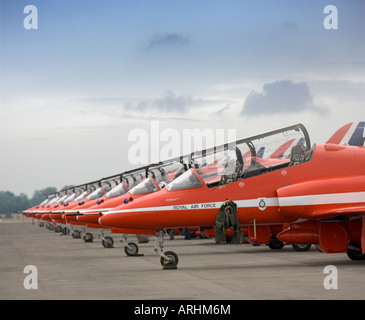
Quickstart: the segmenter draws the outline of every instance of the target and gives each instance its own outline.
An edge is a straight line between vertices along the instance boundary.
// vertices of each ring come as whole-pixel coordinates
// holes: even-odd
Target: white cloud
[[[251,91],[251,92],[244,102],[243,108],[240,114],[245,115],[273,114],[296,113],[306,111],[316,112],[322,114],[328,112],[328,110],[315,104],[307,83],[303,82],[294,82],[290,80],[282,80],[271,83],[264,84],[262,92]]]

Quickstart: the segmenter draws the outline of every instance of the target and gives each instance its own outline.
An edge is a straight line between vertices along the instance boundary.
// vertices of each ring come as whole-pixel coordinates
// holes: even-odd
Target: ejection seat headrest
[[[304,162],[306,154],[306,148],[302,145],[296,145],[292,148],[291,153],[291,159],[290,157],[291,162],[296,163],[300,163]]]

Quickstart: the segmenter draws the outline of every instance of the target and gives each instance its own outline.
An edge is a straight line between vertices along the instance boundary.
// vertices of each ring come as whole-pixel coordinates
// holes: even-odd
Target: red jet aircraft
[[[365,259],[365,148],[328,143],[323,145],[317,144],[311,146],[308,134],[304,126],[298,124],[292,126],[237,141],[233,143],[203,150],[200,157],[203,164],[207,155],[215,154],[219,160],[223,154],[230,156],[224,172],[210,172],[208,176],[194,168],[188,170],[160,191],[120,206],[104,214],[99,220],[101,225],[120,228],[126,233],[137,234],[156,233],[156,244],[155,249],[161,257],[161,263],[164,268],[177,268],[178,256],[173,252],[163,252],[163,241],[162,230],[167,228],[196,227],[217,228],[217,221],[220,216],[229,221],[236,231],[248,230],[246,236],[261,243],[269,242],[274,238],[287,243],[307,243],[315,244],[325,253],[346,252],[352,260]],[[284,142],[293,139],[304,139],[304,143],[295,145],[292,149],[289,158],[279,159],[272,159],[268,156]],[[257,158],[257,153],[264,145],[265,153],[261,159]],[[250,151],[250,159],[243,159],[242,155]],[[284,230],[277,227],[283,225],[288,227]]]
[[[176,158],[168,161],[150,165],[141,169],[136,169],[131,171],[126,175],[124,175],[124,179],[130,178],[130,180],[137,175],[141,175],[146,178],[138,184],[134,185],[130,190],[124,188],[125,192],[107,201],[99,203],[85,210],[80,210],[80,213],[76,216],[78,221],[86,224],[87,227],[92,228],[101,228],[102,226],[98,223],[98,219],[103,215],[103,213],[111,210],[119,205],[133,201],[148,194],[153,193],[158,191],[175,178],[177,174],[182,174],[185,170],[184,164],[180,162],[180,158]],[[121,240],[125,248],[125,253],[128,255],[138,255],[138,244],[131,242],[127,242],[127,234],[121,234]],[[102,243],[104,247],[113,247],[114,240],[110,237],[105,237],[102,231]],[[120,233],[118,228],[106,228],[111,229],[112,233]],[[136,181],[135,177],[132,181]],[[112,193],[114,189],[109,192]]]

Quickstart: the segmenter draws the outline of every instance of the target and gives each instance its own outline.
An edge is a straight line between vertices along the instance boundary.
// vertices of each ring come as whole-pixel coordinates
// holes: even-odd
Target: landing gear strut
[[[174,252],[170,251],[163,252],[163,249],[164,235],[163,231],[158,231],[156,234],[156,238],[155,245],[154,249],[156,253],[160,255],[160,261],[163,268],[164,269],[177,269],[178,259],[178,257]]]
[[[113,248],[114,241],[113,238],[108,236],[104,237],[104,230],[100,230],[98,231],[98,235],[102,240],[102,244],[104,248]]]

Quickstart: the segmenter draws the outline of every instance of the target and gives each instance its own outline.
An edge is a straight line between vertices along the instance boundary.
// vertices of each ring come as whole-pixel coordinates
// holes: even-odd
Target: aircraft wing
[[[112,233],[129,234],[149,235],[156,235],[156,230],[154,229],[136,229],[126,228],[116,227],[112,227],[112,230],[111,228]]]
[[[339,205],[338,207],[329,209],[322,209],[311,211],[310,210],[307,214],[308,218],[312,218],[321,220],[326,219],[328,219],[340,216],[349,216],[364,215],[365,213],[365,205],[363,205],[352,207],[347,207]]]
[[[303,182],[282,187],[277,190],[279,207],[282,214],[298,219],[317,220],[324,220],[333,218],[340,219],[346,217],[354,217],[362,219],[361,234],[361,241],[362,253],[365,254],[365,176],[351,176],[349,177],[323,179]]]
[[[365,177],[361,175],[359,176],[354,176],[312,180],[301,182],[294,184],[281,187],[277,189],[278,201],[281,213],[288,216],[305,219],[326,219],[338,216],[352,216],[365,214]]]

